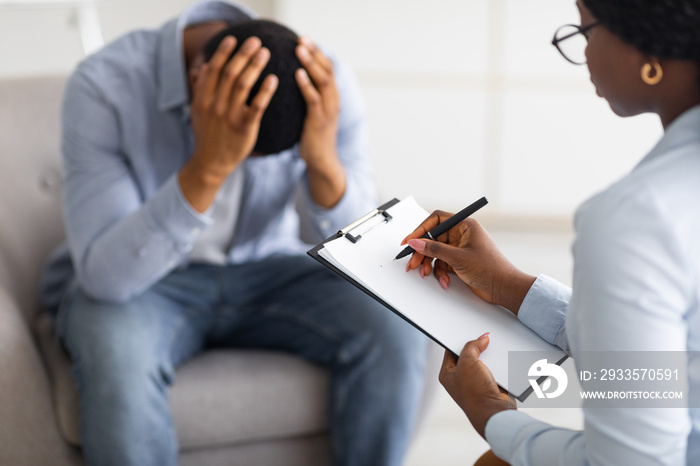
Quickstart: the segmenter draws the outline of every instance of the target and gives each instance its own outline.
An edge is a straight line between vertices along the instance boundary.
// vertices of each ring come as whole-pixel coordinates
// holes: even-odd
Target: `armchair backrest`
[[[64,235],[60,212],[60,188],[62,179],[60,165],[60,107],[65,79],[62,75],[25,78],[0,79],[0,284],[21,307],[27,320],[31,320],[39,309],[38,291],[39,275],[44,259],[51,250],[62,241]]]

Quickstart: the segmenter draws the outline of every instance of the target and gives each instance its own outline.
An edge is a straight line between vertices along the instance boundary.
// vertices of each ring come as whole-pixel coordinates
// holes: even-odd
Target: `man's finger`
[[[226,73],[231,75],[236,79],[243,71],[247,67],[249,63],[262,47],[262,41],[257,37],[253,36],[246,39],[230,60],[227,66]]]
[[[318,62],[326,71],[332,73],[333,71],[333,64],[332,60],[324,54],[312,40],[308,37],[303,36],[299,38],[299,43],[303,45],[308,49],[314,60]]]
[[[255,120],[259,121],[270,102],[278,86],[279,80],[277,76],[270,74],[264,80],[258,92],[251,102],[248,117],[249,121]]]
[[[205,62],[199,69],[197,79],[194,85],[193,94],[193,106],[199,105],[203,106],[204,94],[205,89],[209,74],[209,67]],[[213,98],[209,97],[210,102],[213,102]]]
[[[234,56],[228,62],[222,72],[219,81],[217,101],[217,110],[221,115],[229,107],[234,84],[243,70],[254,55],[262,46],[260,39],[256,37],[249,37],[241,46]]]
[[[200,89],[205,97],[211,98],[215,95],[219,82],[220,73],[225,64],[236,45],[236,39],[232,36],[227,36],[222,40],[214,54],[206,64],[206,71],[202,77],[202,88]]]
[[[241,73],[236,81],[233,94],[231,98],[231,108],[233,112],[237,111],[245,106],[250,94],[251,90],[259,78],[263,70],[267,64],[270,58],[270,50],[264,47],[259,49],[249,61],[246,67]]]
[[[321,104],[321,96],[318,91],[314,86],[306,70],[301,68],[294,72],[297,84],[305,100],[308,107],[313,107]]]
[[[334,90],[334,83],[335,83],[332,70],[327,69],[319,62],[306,45],[300,44],[296,49],[297,56],[308,73],[315,86],[322,95],[329,94],[329,91]]]

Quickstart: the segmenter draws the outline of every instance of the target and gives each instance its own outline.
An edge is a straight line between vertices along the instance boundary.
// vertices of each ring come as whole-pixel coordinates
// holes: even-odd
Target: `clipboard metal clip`
[[[344,228],[338,232],[338,236],[344,236],[354,244],[358,242],[362,237],[373,229],[380,225],[387,223],[394,218],[385,210],[375,209]]]

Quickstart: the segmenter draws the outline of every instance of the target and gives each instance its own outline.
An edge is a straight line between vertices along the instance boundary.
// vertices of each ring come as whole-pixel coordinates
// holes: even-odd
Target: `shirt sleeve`
[[[334,58],[334,73],[340,98],[340,108],[337,139],[337,154],[345,171],[346,181],[346,189],[340,201],[333,208],[325,209],[312,201],[308,188],[308,179],[306,185],[306,195],[311,223],[319,240],[326,238],[356,219],[377,207],[377,199],[376,186],[371,164],[368,123],[364,99],[359,84],[348,65]]]
[[[577,236],[574,246],[574,284],[567,317],[575,364],[584,361],[589,351],[685,351],[687,347],[687,326],[683,316],[692,298],[688,277],[693,277],[673,230],[674,220],[665,217],[670,210],[654,194],[651,187],[643,191],[637,187],[615,197],[604,197],[595,202],[584,205],[577,215]],[[569,465],[685,465],[690,420],[686,409],[626,408],[619,406],[595,408],[592,400],[583,400],[584,431],[576,432],[542,423],[521,412],[504,412],[494,415],[486,425],[486,438],[496,455],[514,465],[564,464]]]
[[[192,248],[201,231],[212,222],[207,214],[199,214],[191,208],[182,195],[175,174],[170,178],[153,197],[144,202],[127,160],[123,155],[117,113],[111,104],[105,99],[84,68],[79,68],[67,84],[62,113],[62,149],[64,161],[64,187],[63,196],[64,218],[68,243],[78,280],[85,292],[95,298],[110,301],[124,301],[145,290],[175,267]]]
[[[565,329],[566,312],[571,296],[571,288],[543,274],[536,279],[522,303],[518,313],[518,319],[546,341],[559,347],[568,353],[569,347]]]

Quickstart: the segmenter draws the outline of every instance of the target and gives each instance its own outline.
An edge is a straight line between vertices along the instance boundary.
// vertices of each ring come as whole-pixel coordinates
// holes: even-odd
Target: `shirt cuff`
[[[341,198],[336,205],[330,208],[324,208],[316,204],[308,193],[310,204],[309,212],[315,227],[321,234],[324,239],[336,233],[343,228],[349,223],[369,212],[377,206],[368,206],[363,211],[362,206],[365,202],[361,200],[367,197],[360,194],[354,194],[358,187],[348,178],[346,184],[346,189]]]
[[[150,220],[149,224],[172,240],[177,251],[189,252],[201,234],[213,221],[209,211],[205,213],[200,213],[194,210],[185,198],[179,186],[176,174],[166,182],[154,197],[149,200],[146,217]]]
[[[558,344],[557,338],[564,325],[566,313],[571,296],[571,288],[543,274],[538,277],[531,287],[522,303],[518,313],[518,318],[521,322],[534,331],[542,338],[551,344]]]
[[[507,462],[511,464],[520,439],[522,439],[526,429],[534,433],[537,431],[552,427],[540,421],[535,420],[526,414],[516,410],[506,410],[493,415],[487,422],[485,429],[485,438],[495,455]]]
[[[510,464],[556,464],[579,465],[588,464],[586,457],[586,450],[581,431],[559,428],[535,419],[522,412],[514,410],[508,410],[493,415],[486,424],[485,437],[495,455],[502,459]]]

